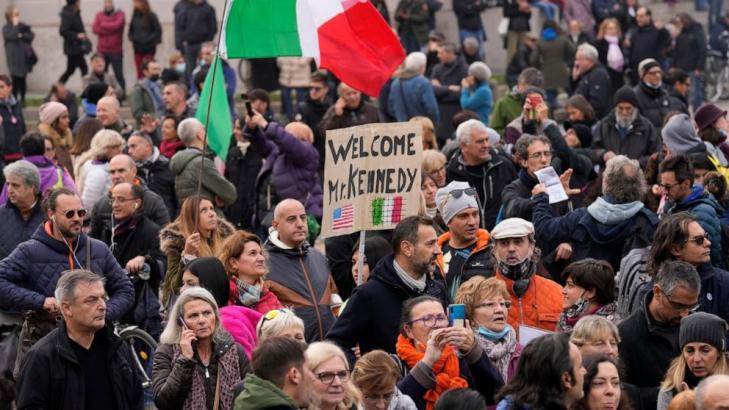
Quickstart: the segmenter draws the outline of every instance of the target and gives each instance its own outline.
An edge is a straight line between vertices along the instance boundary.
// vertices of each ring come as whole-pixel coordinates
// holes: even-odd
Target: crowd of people
[[[175,51],[161,65],[156,54],[163,30],[148,0],[134,0],[131,20],[109,0],[93,19],[94,45],[80,16],[80,0],[67,0],[59,24],[68,66],[44,100],[36,127],[25,121],[26,77],[38,60],[32,49],[33,33],[15,6],[8,7],[3,32],[9,72],[0,76],[0,133],[3,137],[0,250],[0,409],[139,409],[153,405],[160,409],[462,409],[709,410],[729,408],[729,270],[729,121],[725,110],[703,100],[702,85],[708,47],[726,54],[729,14],[721,15],[721,0],[696,1],[696,9],[709,8],[707,28],[684,12],[667,22],[653,21],[650,8],[633,0],[504,0],[503,41],[507,52],[506,93],[501,92],[487,61],[482,13],[494,3],[483,0],[452,0],[458,24],[458,42],[451,42],[434,27],[441,0],[400,0],[392,16],[383,0],[371,2],[394,27],[408,55],[378,96],[369,98],[302,56],[250,60],[253,87],[244,94],[251,111],[236,112],[236,73],[222,62],[233,131],[225,163],[215,162],[207,145],[206,128],[195,116],[203,85],[214,58],[219,12],[204,0],[180,0],[175,7]],[[418,215],[405,215],[393,230],[368,232],[362,249],[355,234],[317,240],[324,211],[322,190],[326,131],[357,125],[409,121],[422,125],[422,200]],[[152,379],[147,387],[116,331],[119,324],[138,326],[160,343],[144,360]],[[122,71],[124,31],[133,45],[137,82],[129,88]],[[79,69],[83,77],[80,98],[64,84]],[[274,112],[271,93],[281,91],[281,113]],[[129,105],[132,119],[122,116],[122,105]],[[453,313],[462,309],[465,320],[454,320]],[[543,174],[558,175],[548,185]]]

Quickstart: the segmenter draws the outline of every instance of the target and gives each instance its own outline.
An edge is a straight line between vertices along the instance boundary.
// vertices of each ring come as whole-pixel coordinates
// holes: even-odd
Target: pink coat
[[[97,51],[103,54],[121,54],[123,47],[123,38],[125,23],[125,16],[123,11],[119,10],[115,10],[110,16],[103,11],[97,13],[94,20],[92,29],[93,33],[98,35]]]
[[[247,355],[249,360],[251,359],[251,354],[256,345],[257,341],[256,327],[258,322],[263,315],[255,310],[240,306],[227,306],[220,309],[220,314],[222,327],[232,335],[235,341],[241,345]]]
[[[259,302],[250,307],[261,314],[265,314],[271,310],[279,309],[283,308],[276,295],[270,291],[264,283],[262,293]],[[239,295],[239,291],[235,281],[231,278],[229,282],[230,291],[228,305],[241,305],[238,301]]]

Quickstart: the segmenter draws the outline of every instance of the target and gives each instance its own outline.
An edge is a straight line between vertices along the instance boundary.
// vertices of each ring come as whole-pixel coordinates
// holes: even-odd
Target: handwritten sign
[[[422,129],[419,123],[389,123],[385,124],[371,124],[342,129],[327,131],[325,146],[324,207],[321,235],[325,238],[365,230],[376,230],[393,229],[402,218],[418,214],[421,191]]]

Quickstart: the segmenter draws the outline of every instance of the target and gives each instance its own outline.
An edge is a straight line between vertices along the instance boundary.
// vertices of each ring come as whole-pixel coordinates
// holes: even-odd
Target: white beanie
[[[465,209],[472,208],[478,209],[478,203],[475,190],[467,182],[457,181],[453,181],[436,192],[436,205],[445,223],[448,224],[452,218]],[[474,190],[473,194],[463,192],[469,189]],[[454,195],[453,191],[462,191]]]

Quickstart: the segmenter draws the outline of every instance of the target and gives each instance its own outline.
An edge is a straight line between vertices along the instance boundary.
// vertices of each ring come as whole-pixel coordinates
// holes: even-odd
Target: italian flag
[[[298,56],[313,57],[321,68],[328,69],[343,82],[371,96],[376,96],[405,56],[403,48],[390,27],[368,0],[229,0],[224,16],[221,44],[221,55],[226,58],[260,58],[284,56]]]

